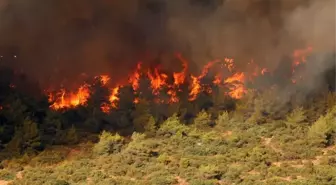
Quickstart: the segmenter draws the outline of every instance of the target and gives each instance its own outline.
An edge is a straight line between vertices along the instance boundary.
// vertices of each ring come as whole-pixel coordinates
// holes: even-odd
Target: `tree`
[[[23,134],[22,138],[23,142],[23,149],[27,151],[28,153],[31,152],[35,152],[36,150],[40,150],[42,144],[40,140],[40,134],[36,123],[29,119],[26,119],[23,124]]]
[[[52,111],[48,111],[46,116],[43,122],[43,124],[41,124],[41,129],[43,133],[42,138],[41,136],[42,141],[48,144],[57,144],[61,141],[60,140],[62,133],[63,130],[62,129],[64,121],[63,121],[61,116],[58,112]]]
[[[332,144],[332,138],[336,138],[335,136],[336,130],[336,123],[335,118],[336,110],[336,106],[334,106],[325,116],[321,116],[310,128],[308,134],[308,136],[312,139],[314,143],[321,144],[325,145]]]
[[[149,103],[145,100],[140,100],[140,101],[135,107],[135,109],[132,114],[134,127],[137,132],[143,132],[148,131],[150,132],[155,130],[155,121],[153,117],[151,116],[149,107]]]

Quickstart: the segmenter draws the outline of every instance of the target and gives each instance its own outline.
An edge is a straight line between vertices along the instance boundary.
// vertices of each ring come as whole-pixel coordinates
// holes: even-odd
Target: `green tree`
[[[26,119],[23,124],[23,148],[28,152],[34,152],[42,146],[42,144],[40,140],[40,134],[36,123],[29,119]]]
[[[330,144],[334,141],[331,139],[335,138],[336,128],[336,120],[335,122],[336,116],[335,118],[336,110],[336,106],[334,106],[325,116],[321,116],[310,128],[308,134],[311,139],[313,139],[314,142],[318,144],[323,144],[325,145]]]
[[[132,114],[134,127],[137,132],[147,132],[145,131],[151,132],[155,131],[155,120],[152,115],[151,117],[149,106],[149,103],[145,100],[140,100],[140,102],[136,105],[135,109]]]

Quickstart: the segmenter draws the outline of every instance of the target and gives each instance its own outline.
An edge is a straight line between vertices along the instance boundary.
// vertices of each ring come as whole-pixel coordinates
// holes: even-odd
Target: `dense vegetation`
[[[134,104],[132,88],[126,86],[121,89],[118,108],[107,114],[100,110],[100,106],[107,98],[106,90],[97,80],[93,83],[91,96],[86,105],[72,109],[55,111],[50,109],[47,98],[35,84],[28,81],[26,77],[4,68],[0,72],[0,106],[0,121],[1,161],[0,179],[11,184],[26,185],[106,184],[156,184],[160,185],[171,184],[191,185],[224,184],[336,184],[336,119],[335,93],[323,89],[308,95],[299,91],[290,95],[280,96],[280,89],[275,87],[260,91],[250,91],[242,100],[236,100],[223,96],[220,89],[215,89],[213,94],[202,93],[193,103],[182,99],[178,104],[154,104],[150,93],[143,93],[138,104]],[[145,80],[142,84],[144,89],[148,86]]]

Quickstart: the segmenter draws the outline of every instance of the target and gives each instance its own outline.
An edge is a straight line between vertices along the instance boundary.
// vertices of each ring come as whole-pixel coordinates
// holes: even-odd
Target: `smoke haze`
[[[211,59],[229,57],[235,58],[236,65],[243,69],[248,61],[252,59],[257,63],[272,70],[278,67],[283,57],[290,54],[295,49],[309,45],[319,52],[335,51],[335,0],[179,0],[22,0],[0,0],[0,52],[3,56],[1,62],[24,71],[30,75],[43,81],[73,78],[82,73],[93,75],[107,73],[116,79],[125,78],[125,74],[134,68],[138,60],[144,59],[145,65],[150,65],[160,62],[164,68],[177,70],[181,69],[180,62],[172,59],[171,53],[178,51],[192,61],[190,69],[196,71]],[[317,75],[331,67],[332,63],[324,64],[322,59],[316,61],[325,66],[318,71]]]

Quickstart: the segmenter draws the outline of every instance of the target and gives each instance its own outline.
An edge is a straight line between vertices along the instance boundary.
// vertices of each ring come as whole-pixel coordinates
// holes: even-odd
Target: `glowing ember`
[[[218,85],[220,84],[222,80],[221,81],[221,77],[218,73],[215,77],[214,81],[213,79],[213,84]]]
[[[228,69],[231,73],[232,72],[234,68],[234,63],[233,59],[227,58],[225,58],[224,61],[225,65]]]
[[[293,56],[292,69],[292,74],[294,74],[296,70],[296,68],[307,61],[306,59],[309,54],[311,54],[312,50],[313,50],[312,47],[308,47],[304,49],[298,49],[293,52]],[[293,79],[296,77],[294,77],[291,79],[293,84],[296,84],[298,81],[298,79]],[[302,77],[299,78],[302,79]]]
[[[304,49],[299,49],[294,51],[293,54],[293,67],[300,65],[301,63],[305,63],[306,62],[306,58],[312,51],[312,47],[308,47]]]
[[[103,103],[100,108],[101,108],[102,112],[107,113],[109,113],[111,111],[111,107],[110,104],[104,103]]]
[[[105,85],[107,84],[110,79],[111,78],[107,75],[100,75],[100,79],[102,84]]]
[[[172,90],[170,90],[166,93],[171,96],[170,101],[169,99],[169,103],[175,103],[179,102],[179,97],[178,99],[176,91]]]
[[[261,74],[264,75],[265,75],[266,72],[267,74],[268,70],[265,68],[264,67],[261,71]]]

